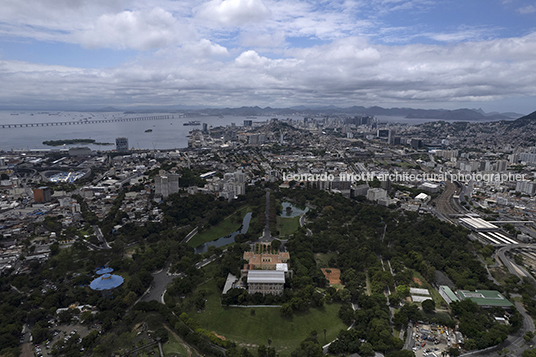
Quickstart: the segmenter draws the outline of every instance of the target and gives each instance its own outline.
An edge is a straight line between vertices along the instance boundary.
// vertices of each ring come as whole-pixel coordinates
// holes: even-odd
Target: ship
[[[146,132],[146,133],[154,131],[152,129],[148,129],[144,131]]]
[[[185,126],[194,126],[201,125],[200,121],[189,121],[182,124]]]

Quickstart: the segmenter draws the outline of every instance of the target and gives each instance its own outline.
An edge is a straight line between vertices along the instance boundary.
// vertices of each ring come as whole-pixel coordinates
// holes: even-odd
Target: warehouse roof
[[[469,291],[461,290],[457,291],[457,295],[462,299],[469,299],[476,303],[480,306],[494,306],[509,307],[514,305],[505,298],[502,294],[497,291],[491,290],[481,290]]]
[[[265,270],[250,270],[248,272],[247,283],[285,283],[285,276],[283,271]]]

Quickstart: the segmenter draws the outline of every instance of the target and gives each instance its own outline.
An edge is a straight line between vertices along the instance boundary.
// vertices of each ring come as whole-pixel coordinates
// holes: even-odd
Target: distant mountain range
[[[321,107],[313,107],[313,108],[302,106],[286,108],[273,108],[269,107],[263,108],[256,106],[254,107],[248,107],[217,109],[210,109],[196,110],[191,112],[198,112],[210,115],[227,115],[250,116],[292,115],[296,114],[311,115],[334,115],[338,114],[353,115],[397,116],[401,117],[419,119],[425,118],[430,119],[452,120],[465,121],[480,121],[511,120],[523,116],[523,114],[513,113],[486,113],[481,109],[458,109],[454,110],[438,109],[389,108],[384,108],[377,106],[370,107],[356,106],[345,108],[341,108],[333,106]]]
[[[161,106],[157,107],[143,106],[139,106],[124,108],[120,108],[109,106],[96,109],[87,109],[81,111],[88,112],[116,112],[139,113],[162,113],[177,112],[201,115],[212,115],[257,116],[288,116],[293,115],[316,116],[351,115],[390,116],[403,117],[410,119],[438,119],[448,121],[486,121],[509,120],[520,118],[523,114],[508,112],[501,113],[497,112],[486,113],[481,109],[469,109],[465,108],[452,110],[442,109],[387,108],[376,106],[367,107],[363,106],[355,106],[342,108],[331,105],[329,106],[296,106],[285,108],[276,108],[268,107],[262,108],[258,106],[245,106],[237,108],[211,108],[195,106],[186,106],[175,105],[171,106]],[[55,109],[58,110],[79,110],[73,109]]]

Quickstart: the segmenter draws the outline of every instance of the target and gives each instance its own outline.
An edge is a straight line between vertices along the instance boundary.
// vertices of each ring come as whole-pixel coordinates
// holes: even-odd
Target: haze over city
[[[192,106],[229,107],[248,105],[283,107],[298,105],[360,105],[403,106],[419,108],[482,108],[486,111],[513,111],[525,114],[534,111],[536,33],[534,29],[535,5],[533,1],[511,0],[471,1],[392,0],[372,1],[288,1],[256,0],[169,1],[53,1],[27,2],[3,0],[0,18],[0,107],[4,109],[90,109],[110,105],[124,107]]]

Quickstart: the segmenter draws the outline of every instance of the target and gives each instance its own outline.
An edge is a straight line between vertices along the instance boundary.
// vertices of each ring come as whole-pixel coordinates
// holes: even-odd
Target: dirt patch
[[[22,345],[22,349],[20,357],[32,357],[34,356],[32,344],[30,343],[26,343]]]
[[[419,278],[415,277],[413,277],[414,284],[415,282],[418,286],[422,286],[423,284]]]
[[[324,275],[329,281],[330,285],[342,285],[341,281],[340,280],[340,273],[341,275],[340,269],[336,268],[323,268],[321,269]]]
[[[212,332],[214,335],[222,340],[226,340],[226,338],[224,336],[220,335],[213,331]]]

